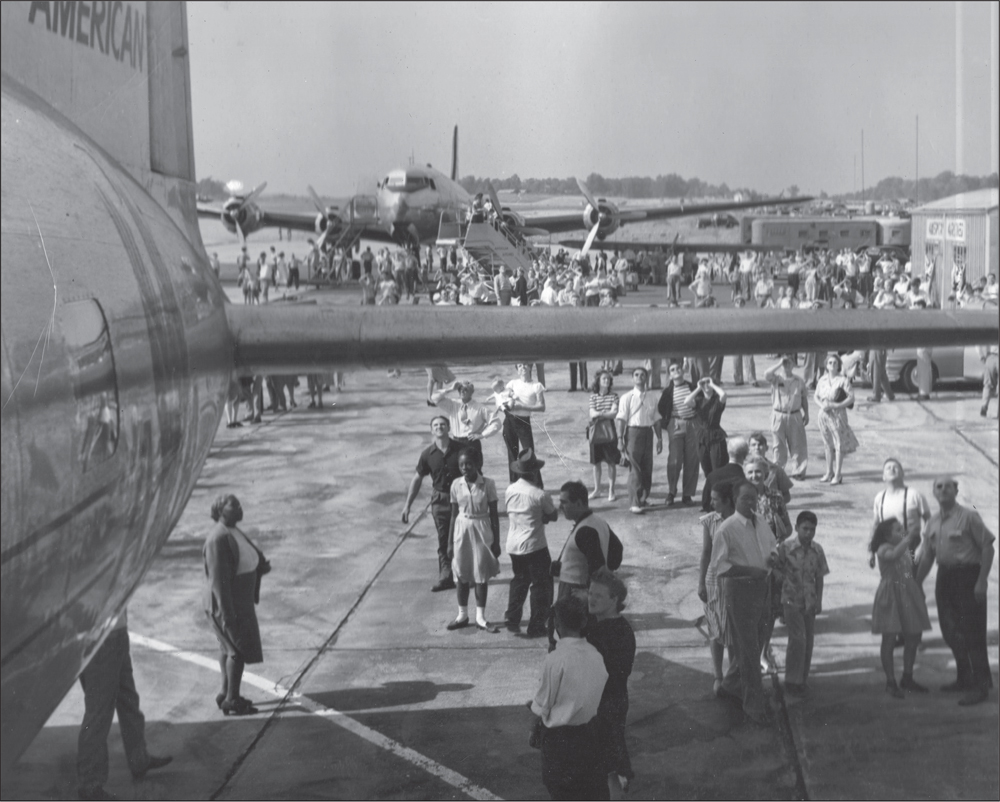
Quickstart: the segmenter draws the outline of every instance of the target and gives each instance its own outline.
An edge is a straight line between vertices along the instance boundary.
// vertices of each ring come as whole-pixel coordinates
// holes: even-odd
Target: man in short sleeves
[[[965,706],[978,704],[987,700],[992,682],[987,649],[987,590],[989,574],[995,553],[994,545],[995,537],[986,527],[979,513],[957,503],[958,483],[952,476],[944,476],[936,478],[932,489],[941,509],[928,522],[922,555],[917,573],[917,582],[922,583],[936,557],[938,566],[935,594],[942,636],[952,651],[956,662],[957,680],[942,687],[943,691],[965,691],[959,704]]]

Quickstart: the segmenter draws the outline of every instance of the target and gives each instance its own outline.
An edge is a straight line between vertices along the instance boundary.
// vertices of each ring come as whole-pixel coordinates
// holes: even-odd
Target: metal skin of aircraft
[[[236,374],[357,366],[660,354],[675,351],[772,351],[794,342],[805,348],[975,343],[997,339],[997,316],[893,313],[742,315],[737,318],[662,310],[354,309],[231,306],[209,264],[197,227],[185,5],[177,2],[51,3],[3,2],[0,95],[0,391],[2,395],[2,509],[0,575],[0,769],[5,770],[24,751],[93,655],[174,527],[192,492],[221,421],[229,385]]]

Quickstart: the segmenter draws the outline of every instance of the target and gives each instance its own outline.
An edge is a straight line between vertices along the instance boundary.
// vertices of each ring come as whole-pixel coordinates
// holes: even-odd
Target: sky
[[[956,142],[961,141],[962,172],[981,176],[996,169],[997,156],[991,153],[991,68],[990,3],[961,2],[962,137],[956,135],[956,3],[487,3],[187,3],[196,165],[198,178],[239,179],[249,186],[268,181],[268,191],[304,195],[308,184],[330,196],[369,191],[388,170],[415,160],[449,171],[452,126],[459,125],[459,175],[546,177],[676,174],[775,194],[795,184],[804,193],[860,191],[863,134],[865,186],[892,175],[913,178],[917,168],[916,120],[919,115],[919,174],[926,177],[958,167]]]

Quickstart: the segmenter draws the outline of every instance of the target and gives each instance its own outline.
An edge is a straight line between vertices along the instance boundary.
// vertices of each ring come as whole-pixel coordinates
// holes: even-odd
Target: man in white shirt
[[[749,718],[759,725],[768,726],[772,719],[763,691],[760,659],[770,626],[767,577],[775,562],[777,543],[769,525],[761,516],[756,515],[757,491],[750,482],[742,481],[734,487],[736,512],[720,525],[713,538],[711,567],[722,582],[728,626],[733,634],[735,658],[717,694],[738,701]]]
[[[873,524],[877,525],[883,521],[894,518],[904,526],[907,537],[921,533],[924,526],[931,516],[929,505],[924,496],[918,491],[906,486],[904,479],[904,468],[897,458],[889,458],[883,464],[883,481],[886,487],[874,497],[873,510]]]
[[[451,388],[439,390],[432,393],[431,401],[449,417],[450,432],[453,439],[466,442],[476,452],[478,461],[477,468],[482,469],[482,451],[481,440],[500,431],[501,425],[496,409],[476,402],[472,397],[476,389],[472,382],[456,381]],[[446,397],[448,392],[458,392],[461,399],[457,400]]]
[[[603,656],[581,636],[588,614],[586,601],[571,596],[558,601],[554,607],[556,628],[560,638],[555,649],[548,654],[544,662],[540,685],[529,707],[537,718],[535,727],[542,753],[542,781],[553,799],[593,799],[608,798],[607,779],[599,751],[596,715],[608,676]]]
[[[651,489],[652,468],[653,460],[652,444],[654,432],[656,439],[656,454],[662,453],[662,435],[660,414],[657,407],[660,394],[647,390],[648,373],[645,368],[637,367],[633,372],[634,389],[621,396],[616,422],[619,450],[629,458],[629,483],[630,511],[636,514],[642,513]]]
[[[505,504],[509,522],[506,550],[510,557],[514,576],[511,581],[508,606],[505,616],[505,625],[508,631],[519,634],[525,599],[530,595],[530,607],[527,638],[543,637],[547,634],[546,619],[553,598],[553,579],[550,572],[551,560],[545,533],[545,524],[553,522],[558,518],[558,509],[548,494],[534,483],[533,478],[545,463],[537,459],[532,451],[528,448],[509,467],[519,478],[506,489]]]
[[[518,363],[515,368],[519,377],[505,384],[505,397],[501,402],[501,408],[505,413],[502,429],[503,438],[507,446],[509,463],[515,462],[523,449],[535,450],[531,421],[531,412],[545,412],[545,386],[540,382],[532,382],[532,365],[527,363]],[[517,480],[517,475],[511,472],[509,478],[511,483]]]

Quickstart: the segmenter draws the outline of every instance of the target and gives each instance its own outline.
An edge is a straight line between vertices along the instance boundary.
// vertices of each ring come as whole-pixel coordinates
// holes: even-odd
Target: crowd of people
[[[749,720],[766,727],[773,723],[762,676],[778,671],[770,642],[776,622],[783,622],[788,638],[784,691],[791,696],[807,696],[816,616],[822,611],[824,578],[831,570],[816,534],[820,519],[813,510],[794,510],[793,485],[807,478],[808,456],[805,435],[811,398],[824,446],[826,471],[817,481],[843,483],[843,459],[858,447],[846,416],[854,401],[852,383],[841,373],[841,358],[831,354],[813,392],[795,372],[795,356],[784,355],[764,373],[773,397],[770,430],[732,436],[721,427],[728,395],[709,375],[689,382],[682,360],[671,363],[667,388],[651,393],[645,366],[632,370],[633,389],[618,397],[612,370],[600,369],[591,388],[588,435],[594,489],[572,481],[561,486],[558,505],[545,491],[540,471],[546,463],[535,454],[530,411],[545,411],[544,386],[531,380],[531,365],[517,364],[517,379],[494,382],[489,404],[473,402],[474,386],[461,381],[433,397],[446,413],[431,420],[432,443],[421,454],[401,516],[406,523],[424,477],[432,478],[431,514],[438,532],[439,575],[432,591],[458,590],[458,613],[445,627],[452,631],[474,625],[491,634],[501,631],[487,616],[487,582],[498,574],[501,543],[499,500],[503,494],[509,526],[505,546],[514,572],[502,627],[519,637],[550,638],[550,654],[531,710],[537,715],[535,741],[543,750],[543,780],[554,798],[606,798],[627,788],[632,772],[618,727],[627,709],[627,669],[634,658],[634,642],[620,632],[606,641],[594,635],[598,609],[614,609],[615,627],[624,632],[625,585],[614,573],[623,560],[623,543],[588,502],[603,495],[602,466],[608,469],[608,501],[615,501],[618,468],[628,470],[629,509],[636,514],[650,513],[654,455],[663,452],[663,431],[667,432],[667,497],[661,509],[694,505],[702,469],[703,546],[697,593],[704,602],[716,694],[739,705]],[[956,655],[958,678],[945,689],[960,692],[963,706],[987,699],[990,677],[985,661],[985,585],[993,557],[993,537],[976,512],[955,505],[956,480],[943,476],[933,483],[941,511],[933,517],[921,494],[905,486],[900,461],[891,458],[884,465],[885,489],[875,498],[871,553],[883,576],[873,605],[872,632],[883,637],[881,652],[890,695],[927,692],[912,674],[916,644],[929,625],[918,584],[935,558],[939,561],[938,600],[944,638]],[[482,474],[481,439],[502,430],[507,438],[510,483],[505,493]],[[573,528],[554,559],[544,530],[562,514]],[[898,640],[904,649],[903,677],[897,684],[891,659]],[[468,611],[469,587],[476,589],[476,617]],[[530,594],[528,626],[522,633],[523,607]],[[613,706],[601,694],[616,681]],[[769,437],[775,446],[774,461],[768,459]],[[462,402],[446,397],[456,391]]]

